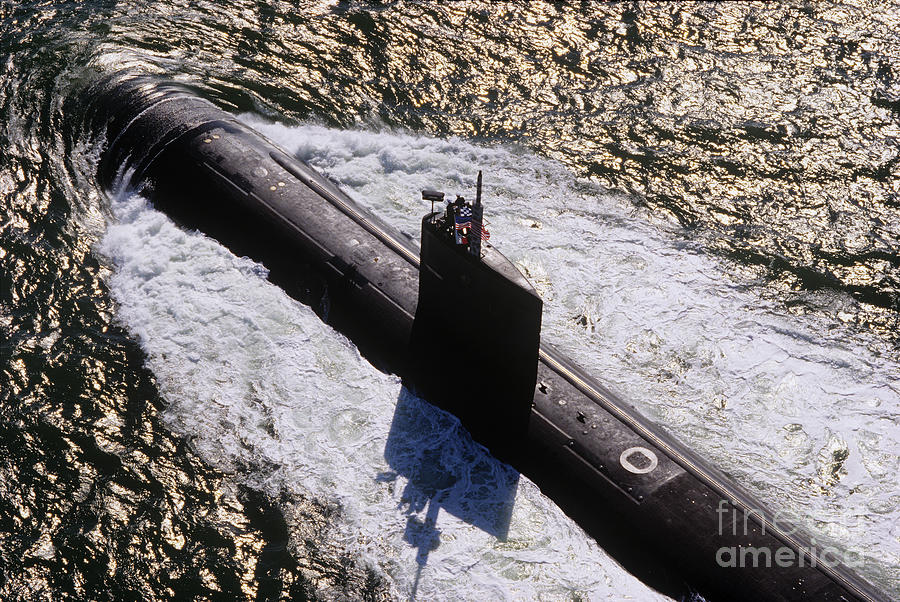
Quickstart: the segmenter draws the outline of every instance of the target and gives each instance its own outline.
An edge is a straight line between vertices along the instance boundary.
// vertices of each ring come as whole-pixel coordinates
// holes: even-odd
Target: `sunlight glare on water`
[[[123,67],[181,82],[226,110],[290,123],[290,128],[246,118],[338,180],[362,203],[417,238],[424,186],[471,195],[476,169],[483,168],[494,243],[528,273],[546,300],[545,337],[776,509],[798,513],[816,537],[872,556],[859,571],[894,598],[900,598],[897,364],[900,323],[900,15],[897,2],[728,3],[464,3],[211,0],[0,1],[0,474],[0,599],[174,599],[386,599],[403,596],[420,565],[423,589],[440,597],[455,593],[455,582],[438,592],[437,558],[462,549],[453,534],[477,525],[475,557],[483,559],[507,497],[452,495],[434,509],[417,494],[442,486],[434,469],[410,490],[404,427],[424,405],[366,366],[340,336],[307,324],[308,311],[261,286],[263,271],[98,186],[96,174],[104,125],[83,123],[93,104],[82,96],[85,86]],[[602,599],[617,590],[642,600],[646,591],[597,555],[601,576],[580,584],[582,566],[555,571],[504,548],[461,592],[487,592],[486,567],[524,592],[593,592]],[[381,408],[373,417],[347,408],[328,424],[291,413],[280,394],[317,396],[341,407],[343,361],[354,385],[342,394]],[[120,237],[121,265],[99,252],[117,231],[147,221],[159,228],[139,240],[173,249],[146,258]],[[525,491],[530,486],[486,459],[479,469],[457,462],[458,474]],[[390,535],[347,538],[371,495]],[[329,430],[322,440],[342,443],[306,451],[278,436],[315,424]],[[339,459],[354,453],[375,463],[358,474],[344,471]],[[305,364],[276,384],[276,354]],[[174,298],[127,297],[164,281]],[[241,350],[245,365],[226,365],[226,344]],[[574,534],[558,550],[594,548]],[[383,501],[389,488],[401,489],[399,511]],[[277,462],[289,467],[323,465],[287,478]],[[245,286],[267,301],[259,305],[232,290]],[[381,457],[363,445],[387,437]],[[188,420],[202,398],[207,415]],[[468,450],[463,436],[447,449]],[[309,389],[296,384],[311,369]]]

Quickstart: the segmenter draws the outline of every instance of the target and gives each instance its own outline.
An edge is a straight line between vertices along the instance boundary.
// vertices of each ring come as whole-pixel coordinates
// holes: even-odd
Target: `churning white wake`
[[[109,285],[119,306],[118,317],[146,350],[148,364],[168,405],[163,417],[174,431],[188,437],[204,459],[235,478],[285,499],[284,493],[320,500],[335,511],[327,537],[386,577],[397,597],[423,599],[493,600],[498,599],[662,599],[618,565],[532,484],[474,444],[455,418],[404,391],[397,378],[374,370],[345,338],[326,325],[310,310],[265,280],[265,270],[248,259],[235,257],[218,243],[198,233],[182,231],[138,195],[113,200],[113,218],[99,249],[113,264]]]
[[[246,116],[247,122],[339,183],[360,202],[417,239],[420,220],[430,205],[420,199],[421,188],[435,188],[471,198],[478,169],[485,170],[485,217],[491,222],[492,242],[526,272],[545,300],[543,339],[554,344],[668,430],[731,475],[776,510],[796,515],[819,544],[849,549],[853,560],[866,559],[858,571],[900,596],[900,364],[888,346],[841,323],[841,308],[854,302],[841,294],[809,295],[809,306],[827,306],[828,312],[790,313],[783,305],[762,298],[756,283],[731,273],[732,265],[697,251],[672,224],[652,224],[647,215],[635,215],[634,204],[574,176],[558,164],[513,147],[479,147],[457,139],[444,140],[386,132],[340,131],[312,125],[287,127]]]
[[[415,238],[427,204],[418,198],[423,187],[472,196],[476,170],[485,169],[485,202],[493,243],[528,273],[545,300],[543,336],[776,509],[796,513],[820,542],[835,542],[869,558],[859,571],[892,591],[900,591],[900,458],[900,367],[871,340],[817,314],[791,315],[779,304],[762,299],[751,283],[730,275],[728,263],[698,253],[670,224],[650,224],[628,201],[577,179],[559,165],[518,148],[477,146],[455,139],[443,140],[397,133],[335,130],[313,125],[287,127],[245,119],[281,146],[325,172],[365,206]],[[109,282],[123,322],[139,339],[169,407],[165,415],[173,429],[190,437],[208,462],[262,488],[319,498],[342,509],[331,525],[341,544],[383,571],[401,597],[411,594],[421,564],[417,595],[422,599],[548,598],[651,599],[654,595],[617,565],[532,485],[474,445],[452,417],[403,392],[397,379],[371,368],[348,341],[264,279],[265,270],[202,235],[182,231],[136,196],[113,201],[114,220],[100,246],[115,266]],[[409,486],[409,469],[427,457],[438,470],[430,483]],[[485,524],[509,511],[509,487],[516,493],[506,540]],[[441,500],[434,529],[428,523],[428,495]],[[836,295],[815,300],[840,306],[851,301]],[[396,416],[403,429],[391,431]]]

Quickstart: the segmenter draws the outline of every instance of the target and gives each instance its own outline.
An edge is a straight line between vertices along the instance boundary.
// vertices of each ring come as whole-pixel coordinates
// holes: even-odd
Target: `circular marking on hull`
[[[620,464],[628,471],[635,474],[646,474],[654,470],[658,464],[658,456],[651,450],[644,447],[632,447],[623,451],[620,457]]]

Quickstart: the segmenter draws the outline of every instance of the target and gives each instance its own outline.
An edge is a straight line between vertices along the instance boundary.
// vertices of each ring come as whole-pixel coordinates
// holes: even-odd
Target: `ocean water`
[[[900,595],[900,361],[897,354],[900,274],[900,39],[896,4],[592,4],[563,9],[546,4],[136,2],[12,2],[0,4],[0,366],[0,597],[7,599],[664,599],[618,565],[530,482],[474,444],[456,420],[369,365],[349,341],[266,280],[266,269],[198,233],[181,229],[132,190],[101,190],[94,175],[103,139],[83,127],[76,93],[94,78],[125,66],[185,82],[338,182],[352,197],[415,238],[425,205],[417,195],[425,186],[468,195],[481,168],[492,241],[530,277],[545,301],[544,337],[771,506],[797,518],[817,541],[863,558],[857,571],[894,597]],[[432,471],[411,483],[407,475],[421,465]]]

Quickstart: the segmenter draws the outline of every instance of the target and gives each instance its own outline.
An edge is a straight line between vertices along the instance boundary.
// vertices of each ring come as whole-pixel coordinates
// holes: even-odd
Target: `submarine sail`
[[[491,246],[482,244],[484,233],[481,199],[481,172],[475,204],[468,204],[462,196],[447,204],[446,211],[429,213],[422,219],[418,298],[410,345],[415,364],[412,368],[416,385],[426,398],[435,401],[458,416],[475,438],[505,459],[520,453],[526,441],[536,380],[539,355],[542,302],[536,291],[507,258]],[[424,191],[423,199],[434,198],[434,191]]]

